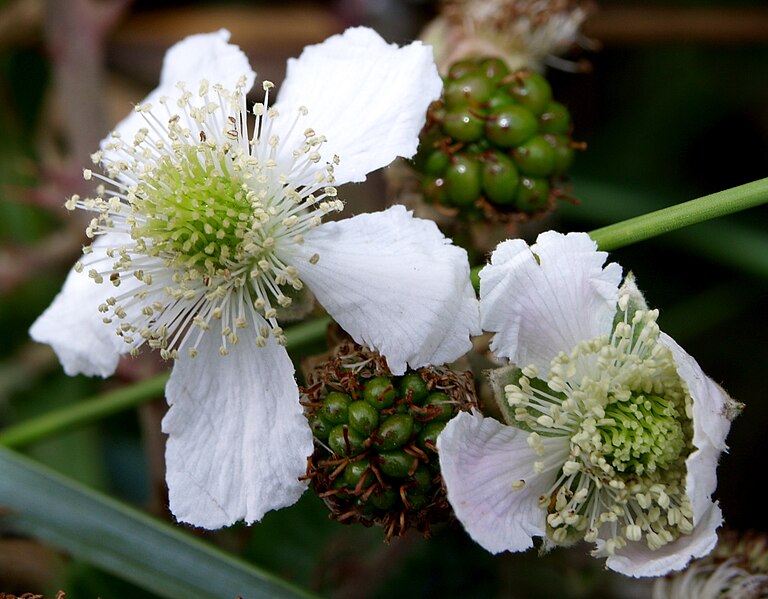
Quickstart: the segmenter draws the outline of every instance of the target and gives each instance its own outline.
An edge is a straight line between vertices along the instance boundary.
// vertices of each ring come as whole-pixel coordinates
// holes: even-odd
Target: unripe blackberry
[[[348,407],[351,401],[350,396],[346,394],[337,392],[332,392],[327,395],[323,402],[323,404],[319,411],[319,416],[329,424],[334,425],[348,423]]]
[[[332,359],[318,367],[309,377],[309,385],[302,389],[302,403],[315,435],[315,451],[308,463],[307,478],[331,511],[330,517],[345,523],[359,522],[367,526],[377,524],[384,527],[387,541],[395,534],[401,535],[411,526],[427,534],[431,524],[447,519],[451,513],[440,474],[435,442],[446,422],[460,410],[468,410],[475,405],[472,373],[457,373],[443,367],[422,368],[395,378],[388,369],[385,360],[377,354],[353,345],[343,345]]]
[[[512,158],[500,152],[494,152],[488,156],[483,167],[482,178],[482,185],[488,200],[504,206],[514,201],[519,183],[519,177],[518,170]]]
[[[447,198],[452,206],[471,206],[481,192],[480,164],[472,155],[456,153],[453,157],[451,162],[445,171],[445,175]]]
[[[512,103],[508,103],[494,108],[488,112],[485,122],[485,133],[489,142],[501,148],[512,148],[521,144],[530,139],[539,129],[539,124],[534,114],[527,107]]]
[[[573,149],[584,144],[575,144],[570,137],[571,119],[566,106],[552,99],[551,86],[540,73],[524,70],[513,72],[498,58],[472,58],[453,63],[445,80],[443,97],[431,106],[414,163],[415,168],[424,174],[421,191],[428,202],[454,209],[462,216],[472,218],[482,214],[493,220],[520,220],[552,210],[557,197],[568,197],[562,187],[573,159]]]

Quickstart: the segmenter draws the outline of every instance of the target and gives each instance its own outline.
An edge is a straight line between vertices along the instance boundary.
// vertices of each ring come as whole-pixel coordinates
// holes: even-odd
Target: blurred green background
[[[150,356],[125,365],[108,381],[66,377],[49,349],[31,343],[26,329],[54,298],[83,241],[77,221],[62,208],[65,197],[84,189],[79,174],[99,140],[155,84],[165,48],[188,33],[229,27],[261,76],[281,80],[286,58],[352,23],[370,24],[391,40],[403,42],[415,36],[436,8],[429,2],[347,0],[309,3],[151,2],[2,0],[0,8],[0,428],[155,373],[164,368]],[[576,137],[590,147],[577,158],[571,181],[581,206],[564,205],[554,218],[524,230],[531,235],[540,227],[582,231],[768,176],[768,10],[764,2],[692,1],[684,2],[603,2],[585,28],[603,47],[578,54],[592,64],[590,73],[549,72],[556,98],[571,107]],[[747,406],[728,437],[731,450],[720,462],[718,494],[729,528],[768,531],[768,516],[760,510],[768,407],[764,369],[768,359],[768,208],[764,207],[616,251],[612,257],[634,272],[650,304],[661,309],[660,325],[695,356],[706,373]],[[322,503],[308,492],[296,506],[268,515],[261,524],[203,535],[211,542],[305,588],[330,597],[645,597],[648,588],[608,573],[580,547],[539,558],[534,554],[492,556],[473,544],[458,526],[439,528],[428,542],[414,534],[384,546],[381,531],[348,527],[328,520]],[[167,520],[159,423],[165,406],[162,399],[23,449],[26,454],[73,479]],[[152,593],[7,528],[0,511],[0,591],[54,593],[63,588],[69,597],[154,597]],[[383,177],[374,175],[365,186],[344,187],[344,197],[384,198]]]

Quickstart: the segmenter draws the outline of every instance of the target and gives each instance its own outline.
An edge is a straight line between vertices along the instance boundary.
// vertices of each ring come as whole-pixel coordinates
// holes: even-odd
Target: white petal
[[[226,89],[233,90],[241,77],[246,76],[246,92],[253,86],[255,75],[245,54],[237,45],[229,44],[230,32],[224,28],[215,32],[192,35],[177,43],[168,50],[165,56],[161,73],[160,88],[174,88],[179,81],[185,82],[189,90],[195,94],[201,80],[207,79],[211,85],[220,84]]]
[[[52,303],[30,328],[30,336],[37,342],[49,344],[57,355],[65,372],[71,376],[79,374],[107,377],[114,373],[121,355],[129,350],[129,346],[117,336],[114,327],[103,322],[104,314],[97,309],[110,296],[115,295],[116,289],[108,282],[98,284],[88,276],[87,265],[80,274],[73,268],[69,273],[62,289]],[[111,234],[100,237],[92,244],[93,252],[82,259],[90,263],[105,257],[106,248],[118,245],[119,236]],[[121,291],[127,288],[121,285]]]
[[[727,414],[727,395],[717,384],[704,374],[697,362],[670,337],[662,332],[660,342],[671,350],[676,364],[677,372],[686,384],[693,399],[694,442],[695,449],[687,460],[686,492],[692,504],[695,526],[711,503],[710,499],[717,486],[716,469],[721,452],[727,450],[725,439],[730,429],[731,422]]]
[[[701,519],[697,524],[692,534],[682,536],[673,542],[653,551],[642,541],[629,543],[606,560],[606,566],[615,571],[628,576],[641,577],[661,576],[673,571],[681,570],[694,558],[702,557],[713,550],[717,542],[716,530],[722,523],[722,514],[719,506],[710,502]]]
[[[330,162],[334,154],[340,157],[340,164],[334,169],[337,183],[365,180],[366,174],[390,163],[396,156],[411,157],[416,151],[419,132],[425,121],[427,106],[441,95],[442,83],[434,63],[431,47],[415,42],[401,48],[394,44],[388,44],[373,30],[361,26],[331,37],[322,43],[305,48],[299,59],[289,59],[286,78],[281,87],[276,106],[282,115],[293,115],[302,104],[310,110],[304,124],[288,136],[282,131],[281,150],[288,154],[303,141],[303,132],[308,126],[328,139],[319,152]],[[280,118],[287,125],[293,119]]]
[[[182,357],[176,363],[166,389],[170,409],[163,421],[163,431],[169,435],[166,450],[167,479],[171,510],[178,520],[213,530],[243,519],[248,523],[260,520],[266,512],[293,504],[305,490],[305,485],[297,479],[305,473],[307,457],[313,452],[312,437],[301,407],[292,364],[285,349],[270,339],[266,348],[256,348],[254,327],[240,329],[240,343],[230,348],[230,355],[222,357],[218,352],[221,325],[206,332],[198,347],[199,355],[193,359]]]
[[[562,351],[568,352],[581,341],[609,334],[615,314],[622,267],[614,263],[602,268],[608,254],[597,251],[595,242],[583,233],[562,234],[549,231],[539,235],[537,243],[529,248],[523,240],[511,240],[501,243],[492,254],[491,261],[480,273],[481,320],[483,329],[496,333],[490,347],[497,355],[510,358],[513,363],[523,366],[533,364],[546,371],[552,358]]]
[[[488,551],[495,553],[506,551],[521,551],[532,547],[532,536],[544,536],[546,532],[545,513],[538,505],[538,497],[548,491],[555,481],[557,468],[541,474],[533,473],[534,462],[540,459],[527,444],[528,433],[519,429],[503,425],[494,419],[462,412],[452,419],[438,438],[437,445],[440,458],[441,473],[446,485],[448,498],[457,516],[471,537]],[[563,462],[568,451],[567,439],[550,439],[554,455],[559,453],[557,445],[563,445]],[[520,480],[525,482],[522,488],[517,489]],[[558,456],[548,455],[547,460]]]
[[[233,91],[241,77],[246,76],[245,92],[252,87],[255,77],[247,58],[238,46],[227,43],[230,37],[229,31],[222,29],[216,32],[192,35],[177,43],[168,50],[164,58],[159,85],[139,105],[151,104],[157,109],[159,99],[164,96],[168,97],[168,105],[172,115],[177,111],[176,100],[183,94],[176,84],[184,81],[187,90],[193,94],[191,101],[198,106],[202,101],[198,96],[198,90],[201,82],[206,79],[211,86],[220,84],[229,91]],[[130,144],[138,130],[148,126],[144,117],[133,110],[129,115],[118,124],[115,128],[125,142]],[[111,135],[101,141],[102,150],[111,140]],[[106,159],[110,159],[110,152],[105,152]]]
[[[325,223],[306,234],[304,245],[288,248],[288,261],[298,268],[301,278],[333,318],[359,343],[374,349],[386,357],[390,369],[396,374],[404,373],[407,363],[413,368],[453,361],[471,348],[470,335],[479,333],[478,304],[469,279],[469,268],[466,252],[445,238],[432,221],[415,218],[401,206],[395,206],[383,212],[359,215],[342,221]],[[320,256],[315,265],[309,261],[313,254]]]
[[[659,576],[685,567],[691,559],[703,556],[710,552],[717,543],[717,529],[723,521],[720,509],[710,498],[717,485],[716,470],[720,454],[726,449],[725,439],[730,427],[730,421],[726,414],[727,398],[723,390],[704,374],[696,361],[681,348],[671,337],[662,333],[659,341],[671,350],[677,366],[678,373],[686,383],[693,400],[694,436],[693,443],[696,448],[686,461],[686,492],[691,502],[694,514],[694,530],[692,534],[682,536],[674,542],[654,551],[648,549],[644,543],[631,543],[607,560],[607,566],[623,574],[634,576]]]

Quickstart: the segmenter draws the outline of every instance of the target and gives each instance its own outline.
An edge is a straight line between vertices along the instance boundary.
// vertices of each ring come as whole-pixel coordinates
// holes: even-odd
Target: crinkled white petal
[[[114,373],[121,355],[130,349],[117,335],[114,327],[103,322],[104,314],[97,309],[110,296],[115,295],[116,289],[108,282],[98,284],[88,276],[89,267],[85,267],[81,273],[70,270],[63,287],[52,303],[33,324],[30,329],[30,335],[35,341],[50,345],[58,357],[66,374],[73,376],[78,374],[107,377]],[[107,247],[114,247],[119,244],[123,236],[116,234],[109,234],[98,238],[92,245],[93,251],[82,259],[89,262],[104,258]],[[132,285],[129,280],[119,287],[121,291]]]
[[[562,234],[550,231],[540,234],[536,244],[530,247],[522,240],[509,240],[500,244],[492,254],[491,261],[480,273],[481,320],[483,329],[496,333],[490,347],[497,355],[510,358],[513,363],[520,365],[534,364],[544,371],[548,369],[552,358],[562,351],[568,352],[580,342],[610,333],[616,309],[622,267],[614,262],[603,268],[607,253],[597,251],[595,242],[583,233]]]
[[[219,84],[232,93],[241,77],[246,76],[246,86],[243,91],[249,90],[253,85],[256,75],[250,66],[247,58],[239,47],[228,43],[230,32],[224,29],[216,32],[192,35],[177,43],[168,50],[165,56],[162,68],[159,86],[148,95],[139,105],[151,104],[157,109],[159,99],[165,95],[168,99],[168,106],[171,115],[180,111],[176,103],[184,92],[176,85],[182,81],[192,96],[191,100],[194,105],[202,105],[204,101],[198,94],[201,82],[206,79],[211,86]],[[113,129],[127,143],[131,143],[135,135],[141,128],[148,127],[147,122],[141,114],[133,111]],[[101,142],[102,150],[112,139],[111,134]],[[106,159],[112,157],[110,152],[105,152]],[[209,101],[213,101],[216,97],[214,93]]]
[[[243,520],[249,523],[260,520],[266,512],[293,504],[305,490],[305,484],[297,479],[305,473],[307,457],[313,452],[312,436],[301,407],[292,363],[284,347],[277,345],[271,338],[265,348],[256,347],[254,326],[239,330],[240,343],[230,348],[230,355],[219,356],[220,324],[214,324],[202,338],[197,358],[182,357],[177,360],[166,389],[166,394],[170,409],[163,421],[163,431],[169,435],[166,448],[166,462],[170,509],[178,520],[213,530]]]
[[[396,374],[404,372],[407,364],[414,368],[453,361],[471,348],[470,335],[479,333],[478,304],[469,279],[469,268],[466,252],[446,239],[432,221],[415,218],[400,205],[381,212],[361,215],[341,221],[324,223],[307,234],[303,245],[290,247],[286,260],[297,267],[302,279],[329,313],[358,343],[374,349],[386,357],[390,369]],[[314,265],[309,261],[315,253],[320,258]]]
[[[402,48],[385,42],[374,30],[356,26],[319,44],[306,47],[300,57],[288,61],[286,80],[282,83],[276,106],[282,115],[276,125],[284,128],[275,132],[281,135],[281,160],[291,160],[290,152],[301,143],[306,126],[328,139],[319,151],[326,162],[330,162],[334,154],[340,156],[341,162],[335,169],[336,182],[364,181],[367,173],[390,163],[396,156],[409,157],[416,153],[419,132],[424,124],[428,105],[440,96],[442,83],[434,63],[431,47],[416,41]],[[300,106],[306,106],[310,113],[290,135],[285,128],[293,121],[282,116],[295,114]]]
[[[450,421],[437,440],[442,476],[447,488],[447,496],[456,515],[472,538],[489,552],[521,551],[532,547],[532,536],[544,536],[546,532],[545,513],[538,505],[539,496],[548,491],[555,481],[558,469],[565,460],[568,452],[568,438],[547,438],[547,460],[559,461],[559,465],[540,474],[534,472],[534,462],[539,459],[527,442],[528,433],[519,429],[504,425],[493,419],[462,412]],[[516,489],[519,481],[524,481],[522,488]]]
[[[717,542],[717,529],[723,522],[721,510],[718,505],[710,502],[691,535],[682,535],[673,542],[655,550],[650,550],[645,542],[631,542],[606,560],[606,566],[615,571],[628,576],[639,577],[661,576],[673,571],[682,570],[692,559],[704,556],[713,550]]]
[[[693,399],[694,443],[695,449],[686,461],[686,493],[692,505],[694,530],[691,535],[683,535],[674,542],[652,551],[643,543],[630,543],[607,560],[607,566],[623,574],[639,577],[650,576],[660,576],[672,571],[683,569],[691,559],[704,556],[714,548],[717,542],[717,529],[723,522],[720,507],[710,499],[717,485],[716,470],[721,452],[727,449],[725,439],[730,428],[730,421],[726,413],[728,399],[722,389],[706,376],[693,358],[689,355],[668,335],[661,333],[660,342],[672,351],[678,373],[685,382]]]
[[[724,391],[702,371],[695,359],[688,354],[668,335],[661,333],[660,342],[670,349],[674,358],[678,374],[685,383],[693,400],[694,450],[686,461],[687,470],[686,485],[686,492],[691,502],[694,515],[694,525],[698,526],[698,522],[711,503],[711,497],[717,486],[716,470],[721,452],[727,450],[725,440],[730,428],[731,422],[727,414],[727,397]]]

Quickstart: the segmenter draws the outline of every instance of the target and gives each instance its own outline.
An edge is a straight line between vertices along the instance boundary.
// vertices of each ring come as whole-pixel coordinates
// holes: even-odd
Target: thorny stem
[[[90,0],[72,0],[68,2],[46,0],[45,23],[56,84],[66,119],[67,137],[70,143],[70,156],[78,170],[88,163],[89,156],[107,130],[106,110],[102,99],[104,47],[107,34],[128,5],[131,0],[110,0],[106,2]]]

